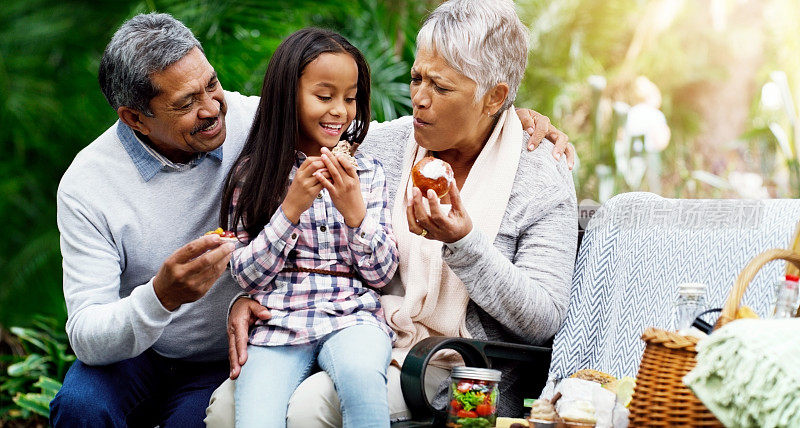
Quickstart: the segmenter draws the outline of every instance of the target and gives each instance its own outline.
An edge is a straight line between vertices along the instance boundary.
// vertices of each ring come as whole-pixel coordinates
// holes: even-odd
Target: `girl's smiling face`
[[[344,53],[323,53],[305,67],[300,78],[298,92],[298,115],[300,130],[298,149],[310,156],[319,156],[321,147],[333,148],[339,141],[342,135],[348,128],[356,113],[356,100],[358,76],[358,67],[351,55]]]

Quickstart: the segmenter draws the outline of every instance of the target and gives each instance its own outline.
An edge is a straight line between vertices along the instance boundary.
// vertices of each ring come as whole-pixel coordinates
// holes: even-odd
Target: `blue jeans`
[[[104,366],[89,366],[77,360],[69,369],[61,389],[50,404],[52,427],[96,427],[159,426],[163,428],[176,427],[204,427],[205,411],[212,393],[229,375],[228,361],[206,362],[190,362],[162,357],[150,349],[137,357]]]
[[[340,400],[344,428],[379,427],[389,427],[389,414],[386,381],[386,373],[391,357],[391,342],[387,334],[377,327],[370,325],[356,325],[331,333],[315,343],[299,345],[265,347],[248,345],[248,358],[235,385],[235,413],[236,427],[285,427],[287,409],[290,397],[299,384],[314,372],[317,365],[331,377]]]

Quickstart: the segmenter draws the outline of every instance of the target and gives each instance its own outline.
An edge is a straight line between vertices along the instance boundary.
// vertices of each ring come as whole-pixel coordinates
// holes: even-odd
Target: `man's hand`
[[[241,367],[247,361],[247,348],[249,327],[258,320],[266,320],[270,318],[270,313],[268,309],[256,301],[249,298],[239,298],[234,303],[229,314],[227,331],[229,347],[230,379],[236,379],[240,373]]]
[[[528,149],[532,151],[539,145],[543,138],[546,138],[553,142],[555,146],[552,152],[553,156],[558,159],[566,153],[568,167],[572,169],[574,165],[574,161],[576,153],[575,147],[568,140],[568,136],[553,126],[548,117],[529,109],[522,109],[518,108],[516,111],[523,127],[530,136]]]
[[[220,236],[215,234],[211,234],[196,239],[175,251],[162,265],[153,282],[156,295],[164,307],[170,311],[176,310],[180,305],[198,300],[205,295],[210,288],[226,269],[235,245],[231,243],[220,244]]]

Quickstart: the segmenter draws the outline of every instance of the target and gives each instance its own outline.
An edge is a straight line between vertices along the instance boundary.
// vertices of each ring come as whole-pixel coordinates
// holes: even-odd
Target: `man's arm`
[[[72,347],[81,362],[92,365],[108,364],[137,356],[156,342],[172,319],[172,311],[184,303],[196,300],[203,296],[224,270],[233,246],[219,245],[219,236],[211,235],[195,240],[177,251],[165,261],[160,270],[150,281],[135,288],[129,296],[120,299],[120,279],[122,272],[120,256],[104,220],[79,200],[60,189],[57,195],[57,221],[61,236],[61,248],[63,259],[63,287],[68,313],[66,330]]]

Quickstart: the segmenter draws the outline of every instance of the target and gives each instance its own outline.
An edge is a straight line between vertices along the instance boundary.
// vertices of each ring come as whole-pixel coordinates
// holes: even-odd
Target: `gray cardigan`
[[[541,344],[554,335],[560,327],[566,315],[577,242],[577,212],[575,190],[571,174],[564,160],[556,161],[552,156],[553,144],[545,139],[535,151],[526,150],[528,135],[523,133],[524,137],[520,144],[521,156],[509,202],[498,233],[493,242],[476,229],[460,240],[443,248],[443,259],[463,282],[471,298],[466,315],[466,326],[474,338],[494,341]],[[404,148],[413,129],[412,117],[405,117],[382,124],[372,124],[368,137],[358,149],[382,161],[386,174],[389,201],[393,201],[401,177]],[[522,413],[522,399],[519,392],[526,380],[520,376],[522,367],[500,367],[504,373],[501,381],[499,415],[516,415]],[[444,400],[436,399],[435,404],[442,404]]]

